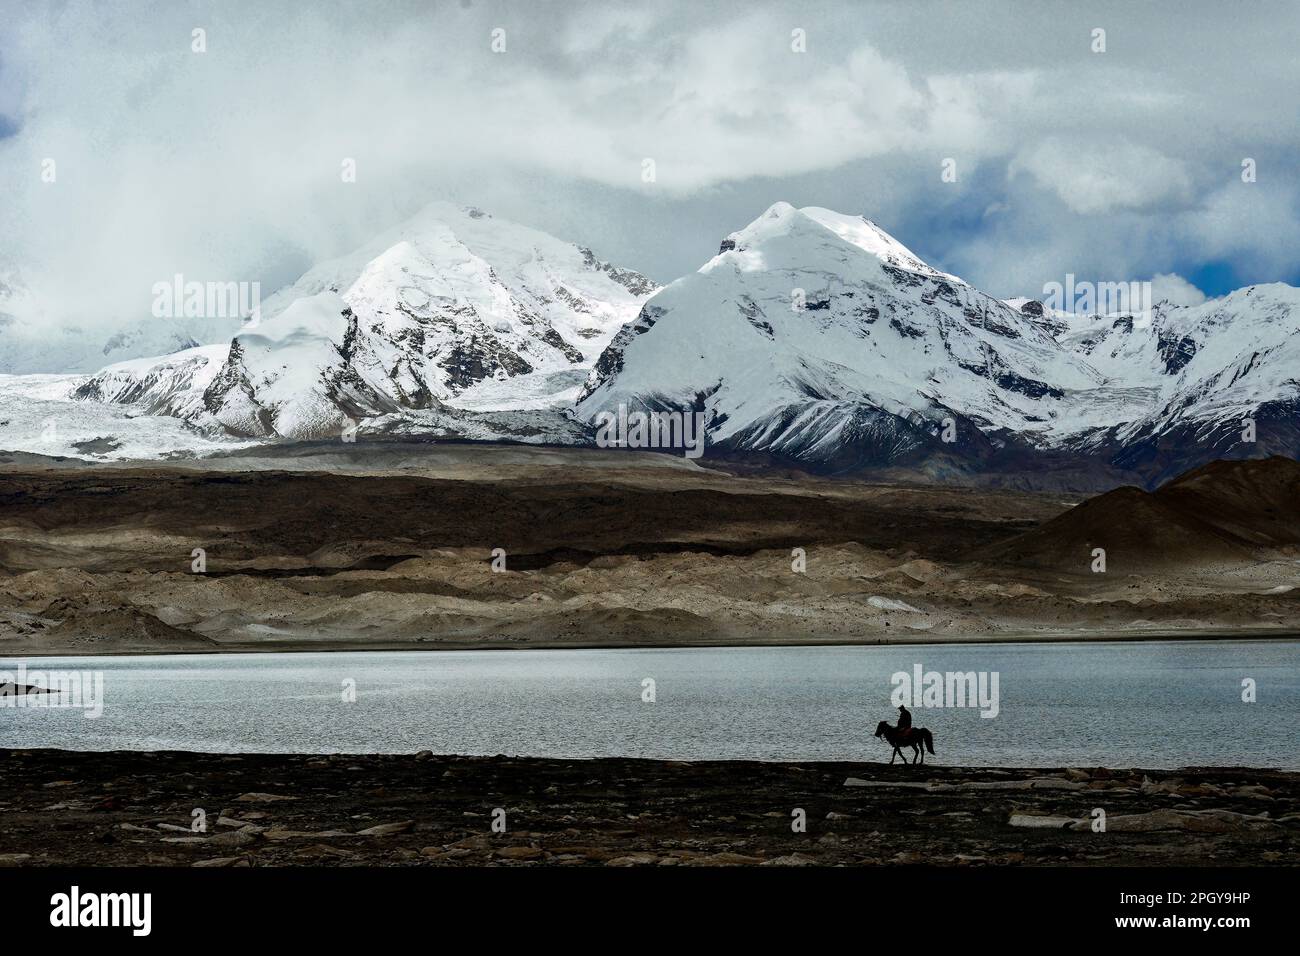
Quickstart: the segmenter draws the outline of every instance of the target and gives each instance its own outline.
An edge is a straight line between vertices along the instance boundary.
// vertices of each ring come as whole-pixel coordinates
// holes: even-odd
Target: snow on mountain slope
[[[497,218],[481,210],[445,202],[433,202],[415,216],[349,254],[319,264],[263,302],[263,315],[274,315],[296,299],[328,290],[342,294],[383,254],[405,242],[453,257],[464,264],[473,258],[495,269],[502,284],[528,298],[536,298],[542,306],[557,287],[569,286],[561,294],[561,306],[569,303],[567,293],[583,293],[587,299],[572,306],[574,311],[608,317],[624,298],[619,291],[637,299],[652,293],[658,286],[640,274],[599,261],[590,250],[567,242],[542,231]],[[443,277],[445,284],[479,297],[481,291],[450,273]],[[590,328],[590,323],[577,322],[560,307],[554,315],[577,328]]]
[[[237,436],[306,438],[336,435],[355,421],[374,418],[381,427],[404,431],[419,422],[441,434],[457,436],[457,420],[464,421],[464,437],[578,440],[582,434],[566,414],[597,356],[657,286],[639,274],[599,261],[591,251],[473,209],[436,202],[405,223],[350,254],[320,264],[262,303],[261,318],[235,335],[220,370],[203,369],[208,380],[199,403],[188,385],[200,378],[171,359],[103,371],[78,396],[107,401],[156,402],[158,395],[184,391],[186,401],[172,410],[202,428],[215,422]]]
[[[339,434],[351,421],[338,402],[349,333],[355,331],[355,319],[343,300],[334,293],[326,292],[298,300],[272,318],[262,321],[255,330],[243,332],[233,340],[226,360],[205,391],[205,409],[232,433],[257,436],[279,434],[305,438]]]
[[[219,344],[183,350],[161,359],[135,359],[106,367],[90,378],[79,382],[71,391],[71,397],[81,400],[134,406],[141,413],[151,415],[168,415],[191,421],[202,415],[204,393],[226,360],[230,350],[228,345]]]
[[[125,460],[196,457],[249,445],[250,441],[240,441],[217,431],[202,433],[170,414],[144,414],[133,406],[105,402],[73,400],[70,396],[85,380],[84,375],[0,375],[0,450],[91,460]]]
[[[1165,398],[1191,383],[1226,368],[1242,353],[1274,349],[1296,333],[1300,307],[1300,290],[1281,284],[1251,286],[1195,306],[1176,306],[1158,302],[1148,314],[1109,316],[1083,320],[1059,338],[1062,346],[1082,356],[1108,379],[1121,380],[1132,385],[1157,386]]]
[[[1248,287],[1198,305],[1182,307],[1159,301],[1147,312],[1101,316],[1080,316],[1046,312],[1041,321],[1055,334],[1062,347],[1083,358],[1105,378],[1095,395],[1095,413],[1064,430],[1063,447],[1091,453],[1108,453],[1124,464],[1153,456],[1143,447],[1164,440],[1165,456],[1177,444],[1185,445],[1190,456],[1211,447],[1219,456],[1250,451],[1240,436],[1246,419],[1277,418],[1262,440],[1273,439],[1265,448],[1285,455],[1293,428],[1284,420],[1297,400],[1295,341],[1300,330],[1300,290],[1282,283]]]
[[[337,435],[359,421],[367,431],[479,440],[586,443],[601,412],[687,409],[705,414],[711,453],[754,452],[832,472],[903,466],[941,475],[1075,468],[1090,481],[1132,480],[1148,484],[1216,457],[1300,456],[1300,290],[1284,285],[1258,285],[1192,307],[1158,302],[1148,312],[1094,316],[1056,311],[1033,299],[997,300],[924,262],[868,219],[778,203],[745,228],[726,237],[716,257],[663,289],[634,273],[598,261],[590,251],[474,210],[439,203],[353,253],[321,264],[264,303],[260,323],[246,325],[229,346],[189,349],[163,359],[119,363],[71,386],[78,399],[180,418],[204,436],[312,438]],[[33,302],[10,288],[9,298],[29,310]],[[1243,435],[1248,423],[1259,431],[1255,443]]]
[[[922,445],[938,442],[944,419],[961,419],[987,431],[1010,430],[1046,444],[1058,418],[1073,418],[1084,394],[1101,384],[1101,376],[1080,358],[1060,348],[1048,332],[1028,316],[921,262],[872,224],[817,208],[801,210],[781,202],[723,242],[720,253],[695,273],[670,284],[647,301],[636,323],[621,332],[599,361],[578,402],[578,416],[587,421],[622,404],[637,409],[694,408],[708,415],[710,442],[730,449],[771,452],[818,464],[848,456],[854,464],[895,462]]]
[[[855,245],[889,265],[965,285],[964,280],[952,275],[935,270],[873,222],[862,216],[850,216],[820,207],[803,207],[799,211],[812,220],[824,226],[846,241]]]
[[[1091,317],[1055,311],[1034,300],[995,301],[956,277],[934,270],[869,221],[813,207],[800,210],[779,202],[747,227],[726,237],[716,258],[649,298],[636,322],[621,332],[598,362],[576,405],[581,421],[618,409],[703,411],[714,451],[763,452],[830,471],[917,464],[936,457],[1008,469],[1030,469],[1036,451],[1087,459],[1150,482],[1215,458],[1300,453],[1300,290],[1282,284],[1254,286],[1193,307],[1159,302],[1146,312]],[[944,419],[955,423],[955,440],[942,441]]]
[[[239,434],[300,437],[324,435],[354,420],[410,410],[432,410],[448,422],[459,408],[471,412],[550,410],[556,419],[571,402],[596,357],[656,286],[637,274],[600,262],[590,251],[478,211],[436,202],[405,224],[350,255],[321,264],[264,304],[262,328],[236,336],[228,363],[208,390],[206,406],[224,425]],[[294,331],[285,334],[282,320],[293,312]],[[302,302],[313,302],[309,313],[294,313]],[[293,367],[293,375],[276,372],[277,363]],[[555,427],[567,434],[571,427],[559,421]]]
[[[302,439],[340,437],[363,419],[368,433],[401,434],[484,441],[505,440],[575,443],[582,439],[581,431],[556,407],[495,410],[487,413],[445,405],[435,399],[418,405],[394,390],[392,376],[372,349],[388,345],[384,339],[376,343],[363,330],[359,318],[336,293],[326,291],[294,302],[287,309],[233,340],[228,356],[203,395],[205,413],[234,435],[282,436]]]
[[[1074,443],[1081,449],[1100,448],[1108,452],[1119,466],[1152,472],[1156,480],[1174,476],[1186,466],[1221,457],[1252,457],[1266,453],[1295,457],[1300,451],[1300,290],[1280,283],[1248,287],[1196,306],[1155,308],[1149,324],[1116,321],[1086,342],[1081,336],[1066,337],[1063,344],[1078,349],[1083,342],[1093,363],[1113,375],[1151,383],[1152,398],[1138,414],[1113,419],[1117,424]]]

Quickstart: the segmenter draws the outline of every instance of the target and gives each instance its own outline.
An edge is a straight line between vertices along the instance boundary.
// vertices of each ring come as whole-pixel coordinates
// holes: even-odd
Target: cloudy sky
[[[700,267],[721,240],[778,200],[867,215],[933,264],[1000,296],[1039,295],[1048,281],[1161,279],[1158,289],[1186,300],[1256,282],[1300,282],[1300,56],[1300,5],[1286,2],[1016,3],[711,3],[339,2],[0,2],[0,270],[20,265],[81,322],[125,312],[148,313],[152,283],[180,271],[189,279],[288,282],[317,259],[346,252],[435,199],[459,200],[593,247],[601,256],[664,281]],[[356,160],[356,182],[342,182],[343,160]],[[205,30],[206,52],[193,52],[195,28]],[[1254,160],[1256,182],[1242,182],[1245,159]],[[642,181],[645,159],[654,159],[655,182]],[[791,49],[795,30],[807,37],[804,53]],[[1095,52],[1097,28],[1105,31],[1105,52]],[[957,181],[943,181],[949,159]]]

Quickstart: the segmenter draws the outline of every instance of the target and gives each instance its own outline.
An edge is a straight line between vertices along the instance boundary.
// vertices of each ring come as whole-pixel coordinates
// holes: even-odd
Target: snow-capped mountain
[[[1066,315],[1032,300],[999,301],[928,265],[865,218],[778,203],[744,229],[725,238],[716,257],[647,300],[636,322],[621,332],[599,360],[577,403],[578,418],[590,422],[621,407],[639,410],[681,409],[704,412],[713,454],[760,453],[832,472],[944,463],[960,470],[1030,470],[1047,461],[1102,468],[1101,483],[1124,479],[1148,482],[1216,457],[1300,453],[1295,417],[1300,323],[1300,291],[1285,285],[1256,286],[1192,308],[1159,303],[1147,313],[1096,317]],[[1256,422],[1257,443],[1242,441],[1246,418]]]
[[[589,250],[470,208],[436,202],[407,222],[351,254],[320,264],[263,303],[261,316],[234,337],[219,368],[212,368],[209,350],[190,351],[153,367],[132,363],[104,370],[79,390],[79,397],[119,401],[178,404],[178,412],[201,426],[215,422],[237,436],[305,438],[336,436],[359,420],[386,430],[430,431],[459,437],[575,441],[581,434],[565,413],[598,355],[657,286],[642,276],[598,260]],[[195,400],[197,382],[203,385],[201,401]]]
[[[725,450],[767,453],[837,470],[895,463],[947,445],[988,453],[987,433],[1020,432],[1043,444],[1059,425],[1079,417],[1080,395],[1102,386],[1103,377],[1082,358],[1066,350],[1035,319],[926,264],[869,221],[814,207],[800,209],[778,202],[749,226],[723,240],[719,253],[695,273],[673,282],[648,300],[635,324],[622,331],[599,361],[576,406],[581,419],[620,406],[651,409],[689,408],[706,412],[710,444]],[[942,440],[947,420],[952,442]]]
[[[120,362],[75,385],[76,399],[185,420],[206,441],[337,436],[359,423],[364,430],[468,439],[590,444],[602,417],[632,411],[684,411],[704,416],[707,456],[753,456],[835,474],[874,470],[1011,480],[1085,489],[1130,482],[1150,485],[1216,457],[1300,456],[1300,290],[1284,285],[1257,285],[1193,307],[1158,302],[1143,311],[1099,316],[1060,312],[1029,298],[1001,301],[929,265],[868,219],[778,202],[746,228],[727,236],[710,262],[662,289],[636,273],[600,262],[590,251],[472,209],[438,204],[351,254],[321,264],[263,303],[262,314],[224,345],[186,349],[161,359]],[[43,403],[54,383],[41,382]]]
[[[1117,466],[1151,476],[1147,481],[1158,481],[1180,472],[1185,464],[1218,458],[1276,454],[1296,456],[1300,440],[1300,289],[1277,283],[1247,287],[1196,306],[1155,305],[1149,316],[1121,316],[1096,319],[1061,336],[1061,345],[1086,358],[1113,383],[1123,383],[1133,391],[1134,400],[1126,413],[1066,442],[1069,447],[1108,454]]]

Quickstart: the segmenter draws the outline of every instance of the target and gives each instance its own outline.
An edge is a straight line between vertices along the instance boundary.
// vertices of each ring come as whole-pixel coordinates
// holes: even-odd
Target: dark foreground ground
[[[641,865],[833,865],[917,863],[948,865],[1295,865],[1300,862],[1300,774],[1239,768],[1168,771],[1087,769],[1017,770],[837,763],[673,762],[622,759],[556,760],[418,755],[302,756],[0,750],[0,865],[316,866]],[[190,831],[196,808],[206,812],[207,833]],[[506,833],[492,832],[495,808],[504,809]],[[806,811],[806,832],[791,831],[799,809]],[[1105,812],[1105,833],[1091,827],[1098,810]]]

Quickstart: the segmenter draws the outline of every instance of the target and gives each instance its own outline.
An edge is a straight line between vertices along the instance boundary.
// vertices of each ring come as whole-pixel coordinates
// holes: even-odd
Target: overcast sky
[[[24,265],[86,321],[95,315],[149,310],[151,284],[177,272],[198,280],[287,282],[318,259],[348,251],[436,198],[458,200],[592,247],[603,257],[664,282],[700,267],[722,239],[779,200],[865,214],[930,262],[998,295],[1041,295],[1043,283],[1075,276],[1116,282],[1169,274],[1160,287],[1189,300],[1259,281],[1300,282],[1300,3],[1076,3],[676,3],[374,2],[40,2],[0,1],[0,264]],[[341,181],[343,159],[356,160],[356,183]],[[192,52],[193,29],[205,29],[207,52]],[[1256,163],[1257,182],[1241,181],[1245,158]],[[795,29],[806,31],[806,53],[791,50]],[[504,29],[505,52],[492,52],[492,30]],[[643,160],[655,160],[655,182],[642,182]],[[942,181],[944,160],[954,160],[957,182]],[[1095,28],[1105,29],[1105,52],[1093,52]],[[55,160],[56,181],[42,180],[45,159]]]

